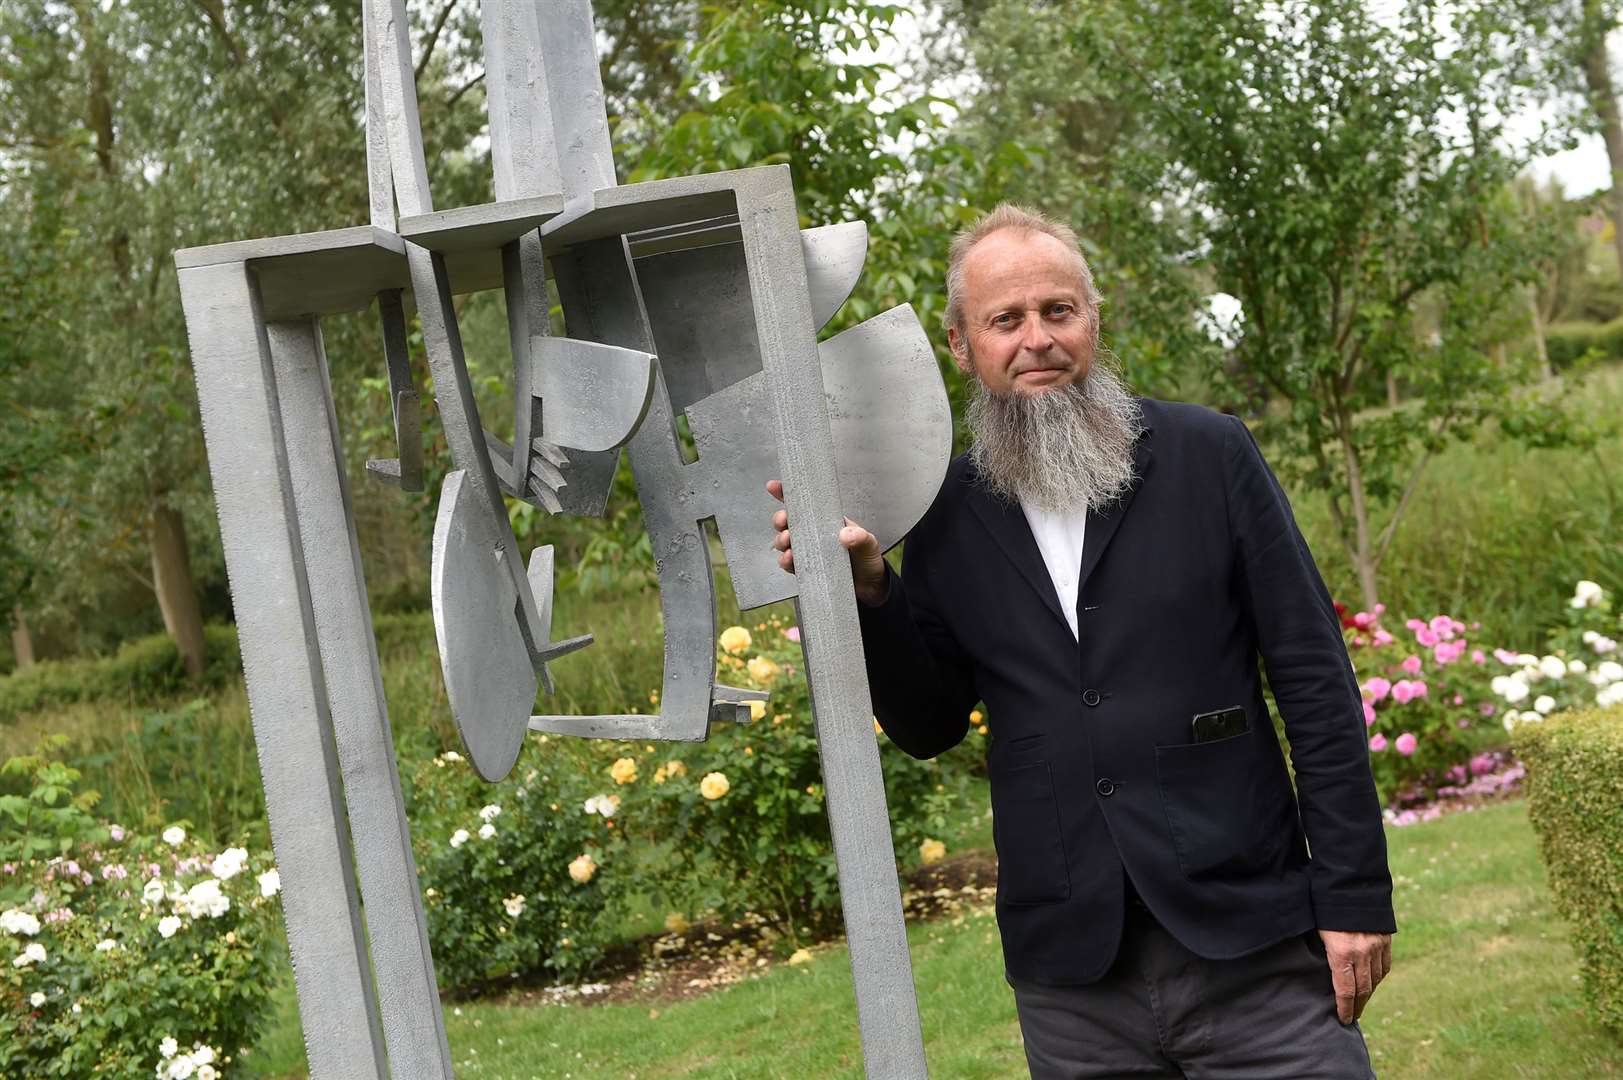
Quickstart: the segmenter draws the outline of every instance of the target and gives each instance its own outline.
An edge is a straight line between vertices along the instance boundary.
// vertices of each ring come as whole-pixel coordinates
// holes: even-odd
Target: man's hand
[[[861,602],[870,606],[882,606],[888,595],[885,563],[876,536],[847,517],[839,535],[840,544],[849,552],[856,596]],[[780,567],[793,575],[795,569],[786,510],[779,510],[774,513],[773,524],[777,532],[774,542]],[[780,479],[767,482],[768,493],[778,501],[783,502],[783,488]]]
[[[1334,931],[1320,929],[1319,933],[1325,946],[1335,994],[1338,1018],[1342,1024],[1349,1024],[1358,1019],[1376,988],[1392,967],[1391,934]]]

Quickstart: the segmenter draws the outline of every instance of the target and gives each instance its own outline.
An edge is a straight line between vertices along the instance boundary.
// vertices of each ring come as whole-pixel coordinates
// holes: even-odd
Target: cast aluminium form
[[[449,1077],[452,1073],[371,624],[340,435],[321,338],[320,317],[378,306],[397,455],[366,462],[365,476],[412,492],[425,484],[418,395],[405,330],[415,309],[452,463],[440,492],[432,562],[433,617],[451,708],[472,764],[490,782],[505,778],[532,731],[595,738],[703,740],[712,721],[744,721],[763,693],[716,684],[716,606],[706,521],[713,522],[742,608],[795,599],[812,694],[868,1077],[927,1076],[895,868],[886,811],[848,561],[836,538],[844,514],[864,522],[890,547],[920,518],[941,484],[950,445],[950,416],[933,353],[910,307],[898,307],[821,342],[816,337],[855,285],[867,253],[861,222],[801,230],[787,167],[766,167],[616,187],[588,0],[485,0],[481,8],[496,202],[436,211],[429,191],[402,0],[365,0],[369,225],[178,251],[176,256],[275,849],[312,1077]],[[508,498],[558,514],[601,515],[624,446],[658,567],[666,655],[658,715],[537,715],[536,700],[552,694],[550,660],[591,643],[591,634],[553,634],[553,548],[522,552],[508,522]],[[463,353],[453,295],[501,288],[507,310],[515,421],[510,434],[483,426]],[[777,567],[765,480],[781,477],[796,530],[796,577]],[[552,334],[550,289],[561,301],[567,337]],[[677,420],[685,415],[698,459],[684,455]]]

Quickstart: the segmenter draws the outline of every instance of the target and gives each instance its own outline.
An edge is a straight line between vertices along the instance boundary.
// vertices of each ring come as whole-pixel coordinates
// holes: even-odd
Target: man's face
[[[963,328],[949,328],[949,345],[961,370],[978,377],[989,393],[1034,395],[1085,379],[1093,360],[1096,334],[1077,253],[1045,233],[1003,228],[976,244],[964,260],[962,283]]]

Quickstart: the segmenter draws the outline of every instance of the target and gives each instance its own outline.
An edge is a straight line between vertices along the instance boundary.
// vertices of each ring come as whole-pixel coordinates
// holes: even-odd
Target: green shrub
[[[1585,993],[1599,1021],[1623,1035],[1623,708],[1614,707],[1560,714],[1541,724],[1517,725],[1514,744],[1528,771],[1529,816],[1537,834],[1557,907],[1572,928]]]
[[[226,1076],[251,1046],[268,1002],[275,950],[281,948],[275,900],[280,885],[269,859],[236,847],[211,855],[175,825],[160,840],[60,812],[64,806],[82,811],[87,799],[73,790],[75,773],[39,755],[7,766],[33,775],[34,813],[8,806],[9,818],[25,818],[30,850],[62,853],[8,859],[0,872],[0,1075],[23,1077],[119,1078],[137,1076]]]
[[[634,777],[617,786],[632,813],[630,827],[650,834],[670,855],[655,871],[668,897],[694,910],[714,909],[729,920],[753,911],[793,945],[806,930],[819,937],[838,927],[841,908],[816,735],[797,631],[774,616],[757,625],[754,635],[737,626],[723,633],[719,677],[724,683],[767,690],[771,695],[751,724],[717,723],[704,743],[661,748],[633,746],[615,768]],[[918,860],[922,843],[944,833],[950,812],[966,799],[968,770],[957,764],[966,754],[919,762],[879,735],[891,829],[898,854],[907,863]]]
[[[151,701],[222,684],[241,671],[235,626],[212,624],[204,628],[209,661],[201,684],[190,679],[173,641],[166,635],[154,635],[125,642],[113,656],[43,662],[0,679],[0,720],[54,706],[105,699]]]
[[[1559,371],[1573,367],[1593,350],[1596,359],[1603,361],[1623,360],[1623,316],[1606,323],[1574,322],[1552,324],[1546,331],[1546,347],[1552,368]]]
[[[600,785],[595,777],[604,751],[594,742],[533,737],[512,778],[496,786],[481,781],[461,755],[452,750],[421,763],[406,776],[414,850],[424,891],[427,924],[440,987],[451,993],[467,993],[494,979],[549,971],[557,981],[574,981],[591,970],[616,940],[626,899],[639,883],[615,806],[602,813],[582,809]]]

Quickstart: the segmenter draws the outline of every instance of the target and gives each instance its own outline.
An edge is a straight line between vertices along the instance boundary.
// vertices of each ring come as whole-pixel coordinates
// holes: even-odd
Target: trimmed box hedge
[[[1558,910],[1570,925],[1579,960],[1584,993],[1601,1024],[1623,1036],[1623,706],[1558,714],[1542,724],[1520,724],[1515,730],[1515,748],[1527,768],[1529,810]]]

